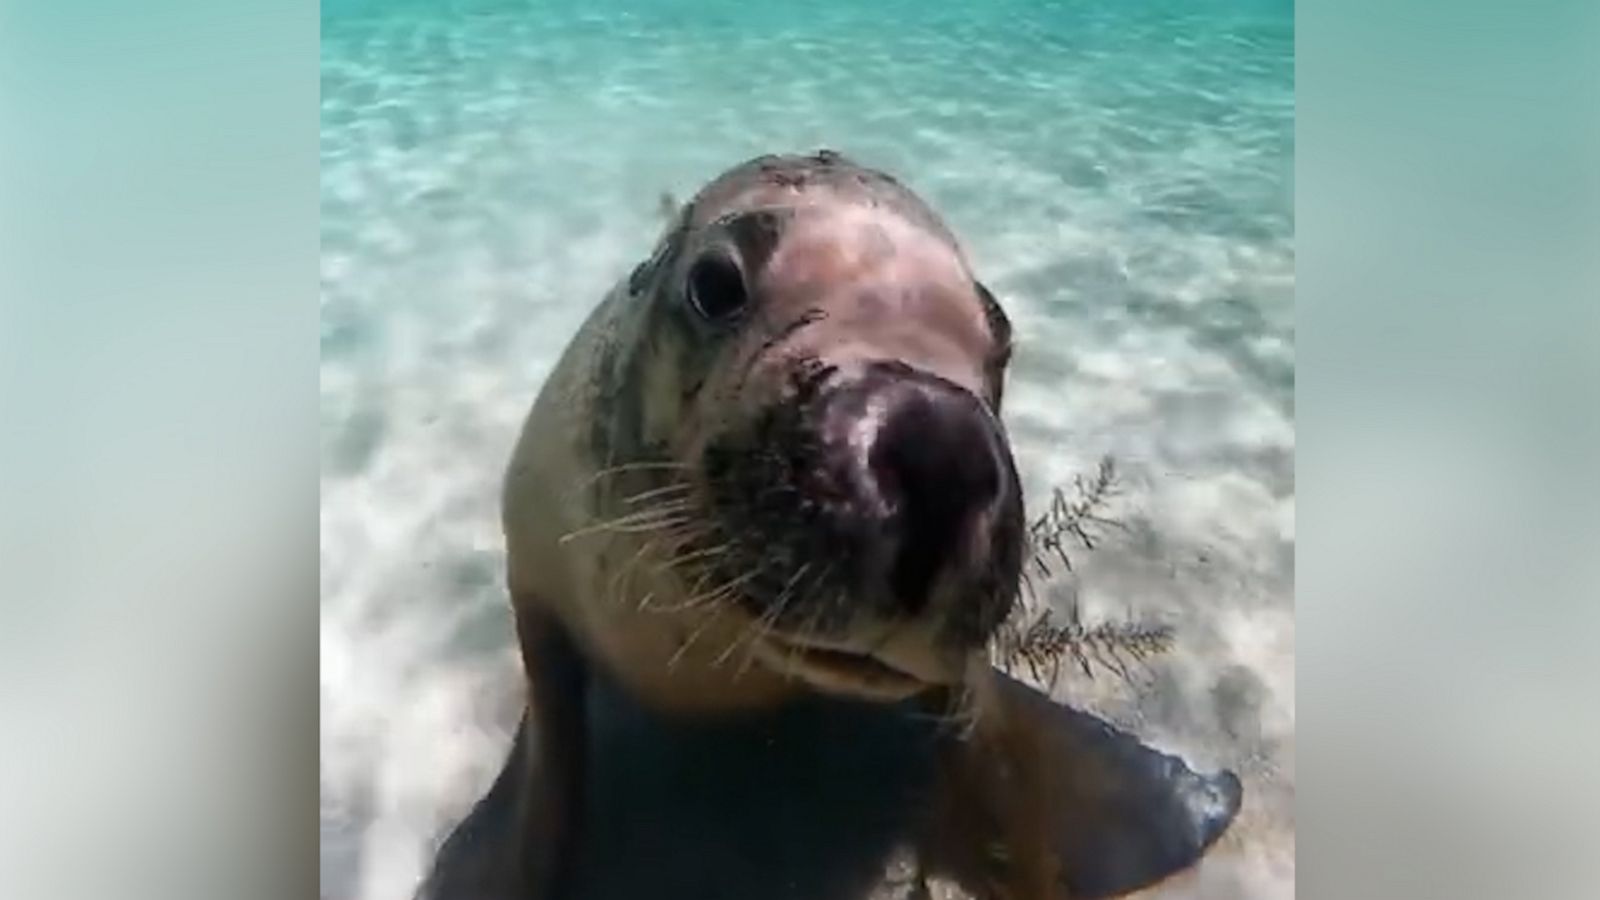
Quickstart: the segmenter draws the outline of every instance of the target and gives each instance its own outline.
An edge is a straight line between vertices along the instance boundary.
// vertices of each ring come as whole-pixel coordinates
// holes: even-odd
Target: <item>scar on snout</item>
[[[775,347],[808,325],[821,321],[827,317],[826,311],[818,307],[812,307],[769,335],[745,363],[740,375],[740,384],[746,380],[756,364]]]
[[[809,309],[770,336],[762,345],[761,352],[765,353],[803,328],[826,318],[826,312],[823,308],[814,307]]]

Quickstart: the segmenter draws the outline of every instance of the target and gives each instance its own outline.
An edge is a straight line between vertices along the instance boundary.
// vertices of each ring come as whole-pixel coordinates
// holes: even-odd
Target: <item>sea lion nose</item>
[[[984,540],[977,534],[1001,491],[1005,469],[1000,458],[1001,441],[992,417],[973,395],[953,385],[932,379],[898,384],[885,391],[880,422],[865,454],[862,486],[876,494],[878,504],[888,515],[866,538],[875,545],[868,551],[901,611],[916,614],[928,603],[935,579],[943,568],[969,562],[974,542]]]

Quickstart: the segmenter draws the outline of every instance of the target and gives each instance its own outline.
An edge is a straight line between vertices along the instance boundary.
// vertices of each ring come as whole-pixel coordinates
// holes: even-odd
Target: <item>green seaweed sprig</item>
[[[1097,545],[1098,533],[1104,529],[1126,530],[1126,524],[1105,514],[1105,510],[1120,492],[1114,458],[1108,455],[1101,457],[1093,479],[1074,476],[1074,495],[1070,500],[1066,491],[1059,487],[1054,488],[1048,509],[1029,525],[1028,538],[1030,554],[1029,568],[1036,569],[1041,577],[1048,578],[1055,574],[1054,561],[1058,561],[1068,572],[1074,569],[1066,545],[1071,538],[1085,550],[1093,550]],[[1031,579],[1031,571],[1024,576]]]
[[[1140,662],[1169,651],[1174,643],[1174,630],[1168,625],[1133,622],[1112,622],[1087,625],[1080,620],[1077,606],[1073,606],[1067,622],[1059,625],[1048,610],[1026,626],[1012,626],[1003,630],[996,641],[997,657],[1008,671],[1025,664],[1035,680],[1053,686],[1058,680],[1062,661],[1071,659],[1085,676],[1093,680],[1097,668],[1111,671],[1130,682],[1129,660]]]
[[[1069,609],[1067,622],[1058,622],[1050,609],[1030,617],[1029,604],[1018,604],[1017,611],[1001,628],[993,644],[995,661],[1009,672],[1024,664],[1034,679],[1053,686],[1059,678],[1062,661],[1071,660],[1086,677],[1093,679],[1097,669],[1108,670],[1131,682],[1129,662],[1144,662],[1173,648],[1174,632],[1171,626],[1138,622],[1083,623],[1076,603]],[[1075,570],[1069,544],[1088,552],[1099,546],[1107,530],[1126,530],[1126,525],[1107,511],[1120,492],[1114,457],[1102,456],[1092,477],[1074,476],[1071,494],[1059,487],[1053,490],[1049,507],[1028,526],[1028,561],[1024,567],[1023,586],[1030,598],[1037,598],[1036,578],[1047,580]]]

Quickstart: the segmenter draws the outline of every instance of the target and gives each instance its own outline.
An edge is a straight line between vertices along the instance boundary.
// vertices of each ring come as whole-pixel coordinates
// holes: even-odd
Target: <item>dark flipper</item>
[[[1037,762],[1025,762],[1020,770],[1029,774],[1028,786],[1041,792],[1043,823],[1059,864],[1058,879],[1071,898],[1115,897],[1151,885],[1195,864],[1232,822],[1240,807],[1242,791],[1238,777],[1227,771],[1209,775],[1196,774],[1180,759],[1156,751],[1092,715],[1057,703],[1024,683],[995,672],[1002,714],[1012,720],[1012,734],[1026,734],[1029,745],[1018,752],[1037,753]]]
[[[526,710],[516,730],[513,745],[503,769],[487,793],[447,837],[437,852],[432,868],[417,894],[417,900],[449,900],[472,897],[496,898],[507,896],[512,885],[505,847],[517,830],[518,811],[529,775],[524,761],[529,758],[527,714]]]
[[[536,615],[518,624],[529,665],[530,704],[519,725],[506,765],[490,789],[444,842],[418,895],[423,900],[548,900],[565,896],[572,843],[581,825],[585,756],[586,665],[558,623]]]

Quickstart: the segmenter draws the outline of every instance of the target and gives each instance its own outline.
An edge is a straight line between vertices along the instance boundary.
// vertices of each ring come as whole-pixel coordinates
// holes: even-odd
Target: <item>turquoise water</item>
[[[324,3],[322,59],[322,636],[324,897],[404,897],[436,835],[493,776],[516,703],[497,518],[497,481],[521,418],[558,352],[589,308],[652,245],[663,191],[682,198],[725,167],[758,153],[831,147],[898,175],[948,218],[981,275],[1011,312],[1021,338],[1005,414],[1034,501],[1112,452],[1126,472],[1123,514],[1134,527],[1085,559],[1052,602],[1077,602],[1089,617],[1158,617],[1179,627],[1179,650],[1141,686],[1065,680],[1057,691],[1204,765],[1230,764],[1247,780],[1242,844],[1227,848],[1169,896],[1279,897],[1293,895],[1293,637],[1294,450],[1293,11],[1290,2],[867,3]]]

